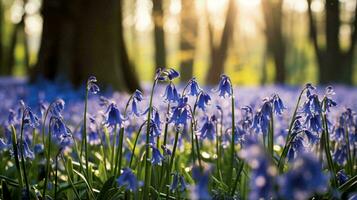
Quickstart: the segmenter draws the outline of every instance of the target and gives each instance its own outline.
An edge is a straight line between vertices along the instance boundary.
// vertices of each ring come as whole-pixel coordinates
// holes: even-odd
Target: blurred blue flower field
[[[81,87],[75,88],[67,84],[42,83],[30,84],[16,79],[0,81],[0,157],[1,199],[253,199],[357,199],[357,88],[342,86],[316,86],[307,84],[300,87],[286,86],[240,87],[233,85],[229,77],[223,74],[217,87],[204,87],[193,78],[185,85],[175,85],[174,81],[180,74],[172,69],[158,70],[152,83],[144,86],[142,91],[137,90],[132,94],[99,89],[100,81],[93,76]]]

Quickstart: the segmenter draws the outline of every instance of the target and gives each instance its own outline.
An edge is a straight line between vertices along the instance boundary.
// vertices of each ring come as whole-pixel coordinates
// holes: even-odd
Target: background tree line
[[[355,0],[296,0],[294,4],[287,0],[226,0],[219,3],[214,0],[199,1],[181,0],[103,0],[0,0],[0,75],[26,74],[34,80],[41,77],[51,80],[60,79],[67,79],[76,85],[84,82],[89,75],[94,74],[103,82],[120,90],[132,90],[139,87],[142,74],[153,73],[154,69],[148,70],[146,63],[150,63],[155,68],[168,66],[172,63],[179,67],[182,75],[181,81],[186,81],[198,73],[202,80],[207,84],[216,84],[220,74],[228,71],[234,73],[233,80],[241,84],[260,83],[299,83],[308,79],[301,79],[301,75],[307,74],[316,77],[316,81],[323,84],[332,83],[354,84],[356,80],[355,59],[355,45],[357,38],[357,4]],[[36,46],[30,30],[35,26],[34,16],[40,17],[41,33],[37,40],[37,49],[33,50],[32,46]],[[249,37],[249,28],[256,30],[258,36]],[[144,57],[137,58],[140,51],[151,52]],[[255,40],[258,47],[245,43]],[[245,21],[253,19],[253,25],[246,25]],[[148,15],[139,17],[144,9]],[[174,33],[167,30],[169,26],[173,26]],[[150,23],[152,27],[144,29],[146,23]],[[295,5],[299,8],[292,8],[288,5]],[[151,38],[149,46],[147,38]],[[244,81],[253,79],[259,81]]]

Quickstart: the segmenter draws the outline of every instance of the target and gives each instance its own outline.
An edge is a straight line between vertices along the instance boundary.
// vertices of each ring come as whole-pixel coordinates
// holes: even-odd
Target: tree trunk
[[[329,0],[325,2],[325,8],[326,12],[325,17],[326,21],[325,30],[325,39],[326,46],[325,48],[319,47],[317,40],[318,36],[316,25],[313,14],[311,8],[311,4],[312,0],[307,0],[308,4],[308,10],[310,33],[310,37],[313,43],[316,55],[319,68],[319,82],[323,84],[333,83],[337,83],[352,84],[353,76],[353,58],[356,40],[357,40],[357,35],[356,31],[357,25],[357,4],[355,10],[355,15],[351,24],[351,28],[350,45],[349,49],[345,51],[341,49],[339,41],[339,30],[341,25],[340,12],[339,8],[340,2],[337,0]]]
[[[208,25],[209,29],[210,36],[210,64],[208,72],[206,78],[206,82],[208,85],[212,85],[216,84],[219,80],[220,75],[224,72],[224,67],[228,52],[229,46],[232,41],[233,37],[234,26],[236,21],[237,8],[234,0],[229,0],[225,23],[221,37],[218,45],[214,44],[213,37],[213,32],[212,28],[210,24]]]
[[[43,13],[44,23],[42,40],[36,70],[46,78],[52,79],[59,78],[69,78],[76,85],[84,83],[90,75],[95,75],[98,79],[99,83],[105,85],[109,85],[119,90],[128,90],[132,91],[139,87],[134,68],[129,61],[123,37],[121,1],[72,0],[45,0],[43,4]]]
[[[166,66],[166,49],[165,44],[164,23],[164,19],[163,4],[163,0],[154,0],[152,1],[153,5],[153,9],[152,13],[154,25],[154,37],[155,57],[155,64],[156,69],[161,68],[165,68]]]
[[[265,31],[267,50],[268,55],[272,57],[274,61],[275,67],[275,83],[280,83],[280,84],[285,82],[285,43],[282,31],[282,0],[275,1],[267,0],[262,0],[262,7],[264,15],[265,27]]]
[[[182,7],[180,17],[181,18],[180,37],[180,58],[181,62],[180,66],[181,82],[186,82],[193,77],[193,68],[195,53],[195,49],[197,36],[198,28],[197,18],[194,3],[190,0],[181,0]]]

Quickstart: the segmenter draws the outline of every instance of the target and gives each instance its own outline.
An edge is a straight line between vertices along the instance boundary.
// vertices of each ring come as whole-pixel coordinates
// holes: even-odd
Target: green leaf
[[[100,191],[98,198],[98,200],[103,200],[106,198],[104,198],[109,190],[113,188],[114,186],[115,188],[115,177],[113,176],[111,177],[105,182]]]

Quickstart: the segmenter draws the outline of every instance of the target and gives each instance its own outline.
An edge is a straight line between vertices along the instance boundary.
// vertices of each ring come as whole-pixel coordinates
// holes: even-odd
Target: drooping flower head
[[[142,115],[143,114],[139,111],[138,104],[140,102],[143,100],[143,96],[141,91],[140,90],[136,90],[133,94],[132,96],[131,105],[131,113],[132,113],[136,116],[138,117]]]
[[[179,100],[178,105],[173,107],[172,106],[173,112],[173,114],[172,114],[170,119],[169,122],[170,123],[174,122],[176,126],[183,125],[185,125],[188,119],[191,119],[191,111],[190,107],[187,102],[188,102],[188,98],[186,97],[181,97]]]
[[[224,75],[221,75],[217,91],[219,92],[219,96],[224,98],[228,96],[229,98],[232,94],[232,84],[228,76]]]
[[[155,146],[151,145],[150,146],[152,149],[152,156],[151,160],[150,160],[153,165],[161,165],[163,160],[164,160],[164,157],[159,150],[159,148],[158,150]]]
[[[271,100],[273,105],[273,108],[275,113],[280,115],[282,114],[284,109],[286,109],[286,108],[283,103],[283,102],[277,94],[274,94]]]
[[[208,106],[211,100],[211,98],[206,92],[202,91],[201,91],[198,98],[197,103],[197,107],[201,109],[203,111],[205,111],[207,106],[207,104]]]
[[[189,93],[187,93],[191,96],[198,96],[201,90],[202,92],[202,90],[199,86],[196,80],[196,78],[192,78],[188,83],[187,88],[189,89]]]
[[[56,99],[53,103],[51,103],[49,110],[51,114],[58,117],[62,117],[62,115],[61,114],[64,109],[65,104],[64,100],[60,99]]]
[[[164,96],[166,101],[173,102],[177,102],[179,99],[179,95],[174,84],[171,81],[167,86],[165,90],[165,92],[163,96]]]
[[[199,137],[202,139],[206,139],[206,138],[212,141],[215,137],[215,131],[216,133],[215,127],[215,123],[214,125],[213,119],[215,119],[215,117],[214,115],[210,117],[207,116],[205,122],[202,127],[200,131],[199,132]]]
[[[139,182],[138,182],[136,177],[130,168],[124,168],[123,171],[117,180],[118,185],[121,187],[123,187],[122,186],[126,188],[126,190],[136,191],[137,190],[139,186]]]
[[[39,125],[39,120],[37,116],[33,113],[30,107],[27,107],[24,109],[23,118],[24,125],[27,125],[33,128],[34,128]]]
[[[163,81],[167,80],[172,81],[174,79],[179,77],[180,76],[179,72],[178,72],[175,70],[171,68],[167,69],[164,70],[160,69],[159,69],[156,71],[156,75],[155,80]]]
[[[118,125],[121,127],[123,124],[124,119],[120,112],[120,111],[114,103],[111,103],[107,109],[106,114],[107,112],[107,117],[106,124],[110,127],[114,128],[117,124]]]
[[[97,94],[100,90],[98,85],[96,84],[97,80],[95,76],[90,76],[87,81],[87,90],[93,94]]]
[[[170,190],[173,191],[178,190],[179,192],[183,192],[185,189],[186,191],[187,185],[185,181],[183,176],[177,172],[172,174],[173,176],[173,180],[171,185],[170,186]]]

